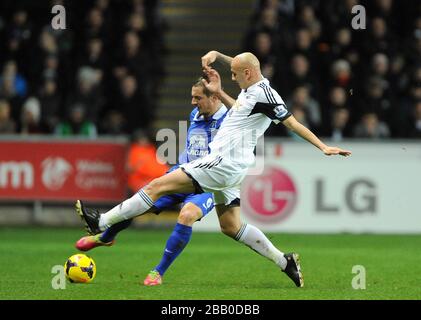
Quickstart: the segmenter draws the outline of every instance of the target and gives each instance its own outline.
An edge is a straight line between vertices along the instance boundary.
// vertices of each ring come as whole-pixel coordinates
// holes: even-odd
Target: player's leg
[[[173,194],[167,195],[162,197],[158,199],[150,209],[143,213],[138,216],[148,213],[153,213],[158,214],[167,208],[173,207],[175,204],[180,203],[184,199],[181,194]],[[103,242],[108,242],[113,241],[117,234],[131,225],[133,219],[128,219],[130,220],[125,220],[113,225],[105,230],[101,235],[100,240]]]
[[[256,227],[250,224],[242,223],[240,216],[240,202],[236,200],[232,200],[232,194],[236,194],[232,190],[228,190],[228,197],[226,191],[225,198],[230,198],[231,204],[229,205],[216,205],[216,209],[221,229],[222,232],[233,239],[242,243],[249,247],[261,255],[269,259],[279,266],[294,282],[299,287],[303,287],[303,282],[298,254],[292,253],[285,254],[274,246],[270,240],[265,236],[263,232]]]
[[[246,245],[255,251],[276,263],[280,268],[285,269],[287,262],[284,256],[284,253],[277,249],[263,233],[256,227],[250,224],[242,223],[240,216],[240,206],[235,206],[217,205],[216,208],[221,229],[224,234]]]
[[[183,250],[190,240],[192,232],[192,226],[194,222],[202,217],[202,212],[200,208],[191,203],[187,203],[181,210],[177,223],[167,241],[161,261],[147,276],[144,281],[144,285],[149,286],[159,285],[162,284],[162,278],[166,271],[172,263]]]
[[[119,232],[129,227],[134,219],[128,219],[115,224],[106,229],[105,231],[96,235],[85,236],[77,241],[75,247],[79,250],[84,251],[88,251],[94,248],[101,246],[112,246],[115,242],[115,238]],[[155,202],[153,207],[152,207],[145,213],[152,212],[158,214],[162,211],[173,206],[177,203],[183,202],[185,195],[182,198],[181,194],[173,194],[171,195],[167,195],[160,198]]]
[[[177,170],[155,179],[145,186],[137,193],[130,198],[124,201],[107,212],[103,214],[99,214],[98,210],[89,210],[84,208],[79,200],[76,204],[76,212],[82,217],[85,222],[88,232],[94,235],[100,233],[115,224],[132,218],[147,212],[153,206],[155,201],[162,196],[169,194],[182,192],[183,193],[193,193],[196,189],[192,179],[181,169]]]
[[[192,224],[210,212],[213,208],[213,197],[211,193],[203,193],[205,194],[191,195],[186,198],[185,204],[182,208],[179,215],[176,226],[167,241],[161,261],[148,275],[144,281],[144,284],[148,286],[155,285],[160,285],[162,282],[162,277],[173,262],[181,253],[190,241],[192,233]]]

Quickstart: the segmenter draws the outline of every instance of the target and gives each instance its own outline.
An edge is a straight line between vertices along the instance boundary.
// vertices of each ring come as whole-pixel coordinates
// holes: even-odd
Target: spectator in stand
[[[84,116],[85,116],[88,121],[96,122],[100,116],[105,103],[101,85],[102,73],[97,70],[90,68],[92,67],[83,66],[78,70],[77,79],[77,86],[76,90],[73,94],[68,97],[67,106],[71,108],[76,104],[82,106],[85,112]]]
[[[395,114],[393,100],[388,93],[388,85],[386,81],[379,77],[373,76],[367,80],[366,91],[362,98],[357,102],[358,104],[354,111],[357,112],[361,115],[369,111],[370,112],[376,113],[380,120],[384,121],[390,124],[394,121]]]
[[[20,117],[22,102],[23,104],[23,99],[17,95],[16,91],[14,78],[10,77],[4,77],[0,86],[0,98],[2,99],[6,99],[9,103],[11,107],[11,114],[12,118],[16,123],[20,121]]]
[[[103,12],[100,8],[94,7],[88,12],[85,31],[85,37],[84,42],[86,43],[87,40],[93,38],[99,38],[105,41],[107,40],[108,28],[104,23],[104,19]]]
[[[129,15],[128,20],[128,31],[132,31],[136,33],[141,39],[143,39],[147,38],[148,31],[147,28],[146,18],[144,14],[144,11],[140,12],[134,12]]]
[[[47,79],[52,79],[56,81],[60,78],[59,71],[59,56],[60,54],[58,45],[56,39],[48,29],[44,28],[41,32],[38,38],[38,42],[33,51],[33,57],[31,57],[32,63],[28,71],[30,75],[31,82],[36,83],[42,82]]]
[[[10,60],[4,64],[2,73],[0,77],[0,88],[5,80],[6,79],[10,79],[13,83],[13,92],[15,92],[18,96],[22,98],[26,96],[27,92],[27,82],[25,78],[20,74],[18,72],[16,61]]]
[[[141,11],[134,11],[128,18],[128,29],[126,35],[131,35],[127,37],[132,37],[132,34],[136,34],[139,40],[139,44],[136,50],[140,53],[136,53],[139,57],[134,59],[140,59],[148,61],[144,68],[134,67],[133,63],[128,60],[129,72],[136,74],[137,78],[141,80],[145,89],[150,91],[151,97],[157,97],[157,92],[161,83],[160,79],[164,76],[164,69],[163,67],[165,63],[162,59],[160,53],[163,49],[163,44],[156,40],[161,38],[159,26],[155,25],[148,25],[148,21],[150,21],[146,16],[146,11],[145,9]],[[126,39],[126,50],[127,52],[131,51],[131,42],[135,43],[134,39]],[[145,71],[149,76],[147,77],[144,76]],[[153,102],[155,99],[151,99]]]
[[[323,24],[326,28],[324,31],[328,33],[335,30],[340,26],[351,26],[351,22],[353,18],[353,15],[349,13],[351,13],[354,6],[361,4],[359,0],[350,0],[338,1],[334,0],[328,1],[324,0],[326,6],[322,6],[320,13]]]
[[[253,42],[258,32],[266,32],[270,34],[274,46],[277,47],[278,54],[283,54],[287,51],[291,50],[294,41],[293,34],[289,31],[292,26],[292,20],[287,18],[280,19],[278,15],[279,11],[268,6],[263,8],[261,12],[257,16],[253,18],[254,22],[247,32],[244,38],[244,45],[245,51],[250,51],[253,46]],[[284,57],[281,55],[280,59]]]
[[[329,127],[329,130],[326,135],[328,137],[333,141],[338,142],[342,141],[345,138],[351,137],[349,118],[350,119],[348,108],[340,107],[333,111],[332,120]]]
[[[280,22],[278,18],[278,14],[277,11],[270,8],[266,8],[264,9],[263,9],[255,25],[254,30],[263,30],[270,33],[273,36],[277,36],[275,35],[279,32],[286,32],[280,29]]]
[[[152,111],[148,100],[146,95],[139,86],[138,82],[135,77],[131,75],[127,75],[121,80],[120,85],[120,94],[118,99],[114,105],[118,106],[125,116],[127,120],[128,127],[129,133],[133,133],[135,129],[142,128],[148,128],[152,117]]]
[[[348,61],[341,59],[334,61],[331,67],[331,81],[332,85],[337,86],[339,86],[349,90],[353,88],[352,79],[352,72],[350,64]]]
[[[40,65],[44,60],[45,62],[45,57],[50,56],[56,56],[59,54],[59,50],[56,39],[54,37],[47,29],[44,29],[41,33],[39,37],[39,41],[36,54],[36,61],[37,59]]]
[[[256,55],[256,57],[258,57],[261,64],[265,64],[269,62],[275,58],[274,56],[273,47],[271,36],[268,32],[267,32],[262,31],[257,33],[255,38],[254,41],[254,45],[252,49],[253,53],[254,51]]]
[[[393,0],[376,0],[374,1],[369,1],[371,2],[367,5],[372,5],[372,8],[369,7],[369,13],[373,12],[377,16],[383,18],[386,23],[388,30],[395,32],[399,27],[397,24],[397,19],[395,15],[395,10],[399,10],[393,6],[394,2]]]
[[[322,117],[319,104],[310,94],[309,90],[307,86],[303,85],[296,88],[295,89],[291,98],[286,104],[291,108],[298,108],[303,109],[306,114],[307,119],[310,126],[316,133],[321,125]]]
[[[353,46],[352,39],[352,33],[349,27],[342,27],[336,31],[334,39],[330,49],[329,60],[334,61],[339,59],[343,59],[348,61],[352,66],[356,66],[359,61],[359,55],[357,51]]]
[[[393,33],[388,28],[385,20],[381,17],[377,16],[372,19],[371,22],[368,22],[368,31],[363,48],[364,56],[373,56],[375,53],[382,52],[390,56],[394,55],[396,52],[395,37]]]
[[[0,54],[4,54],[4,59],[16,61],[20,67],[26,70],[28,67],[29,61],[28,57],[30,46],[30,41],[32,36],[32,32],[33,28],[28,18],[28,11],[21,9],[19,9],[13,13],[12,19],[10,25],[6,25],[5,31],[6,35],[6,39],[7,43],[5,52]]]
[[[148,1],[140,0],[132,0],[129,12],[139,15],[129,23],[129,29],[130,29],[138,33],[142,30],[140,34],[139,34],[145,42],[145,47],[148,51],[150,55],[154,57],[155,65],[159,71],[159,75],[163,75],[163,70],[161,62],[161,59],[166,50],[165,41],[163,38],[163,34],[168,27],[165,21],[160,14],[162,5],[161,1],[153,0]],[[155,76],[154,72],[151,76]],[[145,22],[143,25],[143,19]]]
[[[321,35],[321,24],[319,20],[317,18],[313,6],[309,4],[304,4],[299,11],[298,16],[298,27],[301,28],[308,30],[311,38],[311,42],[313,43],[317,41],[320,37]]]
[[[109,20],[111,19],[110,14],[110,0],[96,0],[94,6],[94,7],[100,11],[103,17],[105,26],[106,25],[109,25],[111,21]]]
[[[79,59],[78,64],[82,66],[88,66],[96,70],[100,70],[102,72],[106,69],[107,65],[107,60],[106,55],[104,52],[104,46],[103,41],[99,38],[92,38],[87,41],[86,48],[83,54]]]
[[[57,56],[57,55],[52,54],[47,56],[46,56],[44,60],[44,64],[43,69],[41,73],[41,81],[45,80],[50,79],[54,81],[58,81],[60,77],[59,74],[59,60]]]
[[[141,40],[137,34],[132,31],[130,31],[125,34],[124,39],[124,46],[123,50],[120,54],[119,58],[117,59],[117,63],[113,70],[113,72],[118,81],[119,81],[129,74],[133,74],[136,78],[141,81],[143,86],[149,91],[149,84],[146,79],[146,75],[149,74],[150,61],[154,60],[149,58],[146,52],[143,48]]]
[[[347,94],[344,88],[339,86],[335,86],[337,87],[332,87],[329,94],[329,99],[328,103],[330,111],[334,112],[333,111],[339,108],[342,108],[347,106]]]
[[[326,103],[324,104],[325,108],[322,113],[324,126],[326,128],[331,128],[331,126],[334,121],[334,117],[338,109],[348,109],[348,121],[350,126],[355,125],[359,121],[360,117],[357,113],[353,108],[353,106],[350,102],[349,96],[345,90],[345,89],[339,86],[330,88],[330,89]],[[328,129],[328,133],[330,133],[330,129]]]
[[[71,106],[69,117],[67,121],[62,122],[57,125],[55,132],[57,135],[66,137],[71,136],[79,136],[86,137],[94,140],[97,136],[97,131],[96,127],[94,123],[86,119],[85,115],[86,111],[82,105],[76,105]]]
[[[354,137],[359,138],[379,139],[383,138],[387,138],[391,135],[388,127],[386,123],[380,121],[376,113],[372,112],[367,112],[369,113],[364,114],[361,120],[357,125],[354,130]]]
[[[274,63],[276,59],[276,54],[273,49],[272,38],[268,32],[258,32],[256,35],[254,46],[251,51],[255,53],[259,60],[261,64],[262,75],[263,74],[265,78],[271,80],[273,76],[275,71],[275,67]]]
[[[115,110],[110,110],[106,115],[101,124],[101,132],[102,134],[113,135],[124,135],[128,134],[127,121],[123,114],[119,111]]]
[[[371,68],[369,73],[367,73],[371,76],[375,76],[380,78],[388,83],[388,87],[390,87],[391,86],[390,81],[390,64],[388,56],[382,53],[377,53],[372,57],[371,64]]]
[[[390,67],[390,79],[392,87],[398,97],[402,96],[409,83],[409,76],[404,70],[406,66],[407,61],[402,53],[397,55],[393,56],[391,60]]]
[[[135,193],[143,186],[147,184],[155,178],[163,175],[170,169],[167,165],[159,162],[157,158],[157,150],[152,141],[143,130],[136,130],[132,136],[132,142],[129,150],[127,162],[128,178],[128,186],[131,194]]]
[[[53,133],[55,128],[59,121],[59,109],[61,101],[60,97],[57,90],[57,85],[55,81],[49,79],[45,80],[39,92],[39,99],[41,106],[42,113],[41,116],[41,121],[43,125],[48,133]]]
[[[317,60],[317,53],[314,49],[312,41],[312,35],[309,29],[304,28],[300,28],[295,34],[295,45],[293,49],[294,54],[300,54],[305,56],[308,60],[310,64],[311,65],[315,65],[315,64]]]
[[[10,105],[7,100],[0,100],[0,134],[12,134],[16,133],[16,125],[15,121],[11,118],[11,114]]]
[[[286,76],[283,74],[276,73],[274,77],[274,81],[280,81],[282,90],[282,94],[286,96],[291,96],[295,87],[306,85],[309,89],[312,96],[317,92],[317,88],[315,79],[310,71],[310,67],[308,59],[304,55],[298,54],[293,56],[291,62],[290,69]],[[281,83],[282,77],[283,79]]]
[[[38,99],[34,97],[29,97],[24,103],[22,109],[20,127],[20,134],[41,134],[45,133],[41,123],[41,107],[40,103]]]

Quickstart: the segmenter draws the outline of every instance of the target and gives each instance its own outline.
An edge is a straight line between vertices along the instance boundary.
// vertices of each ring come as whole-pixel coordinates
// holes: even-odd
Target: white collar
[[[257,82],[245,89],[242,90],[245,92],[245,93],[250,90],[254,89],[256,87],[260,84],[262,83],[269,84],[269,80],[263,77],[260,81]]]

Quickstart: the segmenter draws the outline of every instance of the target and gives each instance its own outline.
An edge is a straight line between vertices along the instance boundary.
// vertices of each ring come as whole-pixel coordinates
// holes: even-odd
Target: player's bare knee
[[[194,223],[196,221],[202,217],[202,213],[200,209],[195,209],[189,208],[187,209],[182,209],[180,213],[178,218],[178,222],[185,225],[192,226]]]
[[[226,235],[232,238],[236,238],[235,237],[238,232],[240,230],[234,226],[235,225],[229,224],[220,224],[221,231]]]
[[[151,197],[159,197],[163,195],[164,193],[164,185],[162,182],[160,178],[155,178],[157,179],[154,179],[147,185],[142,188],[144,192],[150,196]]]

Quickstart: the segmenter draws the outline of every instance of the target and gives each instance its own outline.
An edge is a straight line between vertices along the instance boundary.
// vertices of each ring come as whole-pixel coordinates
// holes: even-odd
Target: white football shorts
[[[208,154],[208,155],[202,158],[186,163],[179,165],[185,173],[186,173],[197,182],[204,192],[210,192],[214,193],[215,205],[220,204],[230,205],[235,200],[240,198],[240,186],[242,182],[247,174],[248,170],[246,166],[232,162],[230,159],[217,155]]]

